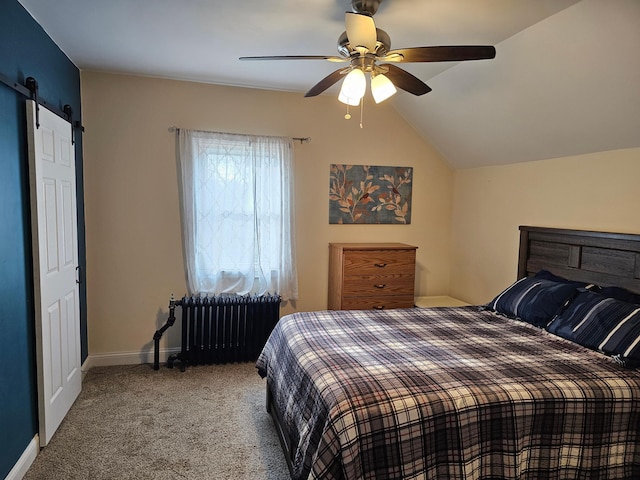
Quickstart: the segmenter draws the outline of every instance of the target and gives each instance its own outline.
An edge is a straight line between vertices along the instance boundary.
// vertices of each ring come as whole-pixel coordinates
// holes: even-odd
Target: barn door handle
[[[75,269],[76,271],[76,282],[77,284],[81,284],[83,282],[82,275],[82,270],[81,266],[77,265]]]

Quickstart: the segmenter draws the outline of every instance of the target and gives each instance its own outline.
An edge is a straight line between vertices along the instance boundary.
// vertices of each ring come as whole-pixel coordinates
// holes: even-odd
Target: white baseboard
[[[132,365],[149,363],[153,363],[153,351],[138,351],[136,352],[117,352],[98,354],[90,354],[82,365],[82,371],[85,372],[94,367],[122,365]],[[165,363],[169,355],[180,353],[180,348],[170,348],[168,349],[160,349],[159,354],[159,359],[161,363]]]
[[[38,434],[36,434],[23,453],[18,461],[5,478],[5,480],[20,480],[23,478],[34,461],[39,452],[39,439]]]

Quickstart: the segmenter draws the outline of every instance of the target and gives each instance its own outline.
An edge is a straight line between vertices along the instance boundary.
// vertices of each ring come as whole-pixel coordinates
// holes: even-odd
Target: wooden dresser
[[[328,308],[333,310],[409,308],[414,306],[415,262],[417,247],[400,243],[329,243],[329,281]]]

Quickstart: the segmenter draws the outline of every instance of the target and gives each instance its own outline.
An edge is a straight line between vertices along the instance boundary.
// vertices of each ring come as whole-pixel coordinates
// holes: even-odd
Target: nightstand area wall
[[[420,296],[415,298],[415,306],[423,308],[432,307],[449,307],[464,306],[468,306],[469,304],[458,299],[448,296]]]

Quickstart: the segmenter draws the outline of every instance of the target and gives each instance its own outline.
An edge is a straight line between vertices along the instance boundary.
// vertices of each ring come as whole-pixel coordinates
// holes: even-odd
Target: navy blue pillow
[[[511,318],[515,318],[540,327],[544,327],[552,320],[562,307],[566,305],[577,293],[576,285],[572,282],[567,283],[550,280],[546,278],[544,273],[535,276],[522,278],[509,287],[492,300],[485,308],[507,316]]]
[[[548,331],[586,347],[612,356],[620,363],[629,367],[634,367],[640,364],[640,305],[625,302],[588,291],[580,291],[566,309],[558,315],[548,327]]]
[[[578,288],[590,288],[594,287],[593,284],[589,284],[585,282],[575,281],[564,278],[556,275],[549,271],[545,270],[541,270],[535,274],[535,278],[540,278],[557,282],[570,284],[575,286]]]
[[[601,287],[598,291],[601,295],[623,301],[629,303],[640,304],[640,295],[634,293],[630,291],[620,287],[611,286],[613,287]]]

